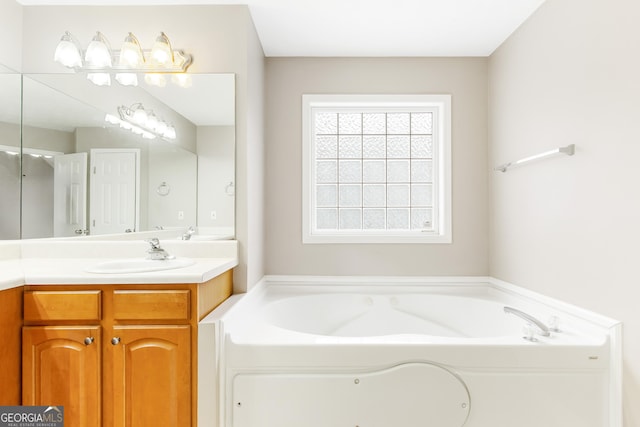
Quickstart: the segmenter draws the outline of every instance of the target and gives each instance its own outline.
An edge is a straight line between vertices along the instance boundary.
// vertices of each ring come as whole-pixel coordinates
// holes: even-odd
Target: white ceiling
[[[93,5],[248,4],[266,56],[488,56],[545,1],[543,0],[16,0],[22,5]]]

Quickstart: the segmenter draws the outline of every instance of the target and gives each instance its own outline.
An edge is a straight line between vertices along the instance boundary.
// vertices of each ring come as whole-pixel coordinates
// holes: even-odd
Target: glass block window
[[[304,243],[348,243],[451,242],[450,207],[450,96],[443,95],[389,96],[303,95],[303,182]]]

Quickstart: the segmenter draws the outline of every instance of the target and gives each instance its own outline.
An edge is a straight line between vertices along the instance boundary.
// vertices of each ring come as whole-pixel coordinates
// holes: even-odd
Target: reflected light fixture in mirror
[[[162,137],[166,139],[174,140],[177,136],[175,127],[156,116],[152,110],[146,110],[140,102],[129,107],[123,106],[118,107],[119,118],[110,114],[106,115],[105,120],[109,123],[119,125],[121,128],[132,131],[133,133],[141,135],[144,139],[153,139],[156,137]]]
[[[0,152],[3,152],[10,156],[19,156],[19,151],[15,151],[17,147],[4,146],[0,145]]]
[[[164,75],[159,73],[148,73],[146,74],[145,75],[145,82],[150,85],[155,86],[161,87],[165,87],[167,82],[166,79]]]
[[[188,88],[192,86],[192,82],[191,75],[184,73],[180,74],[173,74],[172,77],[172,82],[178,86],[182,87],[183,88]]]
[[[173,49],[167,35],[161,31],[150,51],[143,50],[133,32],[128,34],[120,50],[116,52],[111,51],[108,40],[102,33],[97,32],[88,46],[84,56],[84,65],[82,61],[82,50],[79,44],[72,34],[67,31],[62,37],[56,49],[54,60],[67,67],[73,69],[77,72],[84,71],[88,72],[88,79],[98,85],[111,85],[110,72],[116,72],[116,79],[120,84],[128,86],[137,86],[138,82],[137,73],[144,73],[147,84],[163,87],[168,83],[164,74],[183,75],[192,62],[192,56],[181,51]],[[174,84],[184,87],[190,86],[190,79],[186,77],[177,77],[171,80]],[[145,53],[148,58],[145,62]]]
[[[156,135],[146,131],[139,127],[131,124],[128,122],[124,121],[119,118],[115,116],[110,114],[106,114],[105,118],[105,122],[116,125],[123,129],[128,130],[135,134],[140,136],[145,139],[155,139]]]

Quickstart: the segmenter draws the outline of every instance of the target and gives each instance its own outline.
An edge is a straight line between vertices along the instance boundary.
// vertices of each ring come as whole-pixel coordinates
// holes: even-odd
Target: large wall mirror
[[[1,142],[0,167],[3,182],[14,183],[17,169],[21,184],[21,214],[17,231],[13,211],[18,203],[5,203],[9,198],[2,198],[0,239],[109,235],[158,229],[183,230],[190,226],[197,226],[200,233],[230,237],[234,236],[235,176],[235,79],[233,74],[193,74],[188,88],[168,83],[165,87],[149,86],[142,82],[138,87],[122,86],[113,81],[111,86],[95,86],[82,74],[23,74],[22,79],[22,117],[3,112],[5,105],[0,105],[0,135],[18,133],[18,141]],[[122,111],[142,109],[175,129],[175,137],[140,133],[131,127]],[[0,80],[2,97],[13,82]],[[22,139],[22,157],[13,154]],[[20,92],[20,78],[18,74],[18,100]]]
[[[21,75],[0,65],[0,203],[0,239],[20,239],[20,177],[21,173],[20,150],[21,139],[20,134],[21,100]]]

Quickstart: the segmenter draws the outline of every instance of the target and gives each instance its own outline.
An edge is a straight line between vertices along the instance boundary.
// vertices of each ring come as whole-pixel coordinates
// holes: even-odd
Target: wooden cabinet
[[[65,427],[195,427],[197,422],[197,336],[198,322],[232,294],[232,276],[230,271],[203,284],[115,285],[50,285],[24,286],[23,366],[22,397],[25,405],[60,405],[65,407]]]
[[[22,301],[23,299],[23,287],[19,287],[0,291],[0,336],[2,343],[0,346],[0,406],[13,406],[21,404],[21,333],[23,313]]]
[[[144,327],[122,326],[114,327],[114,341],[109,344],[108,358],[105,362],[105,381],[111,381],[112,399],[105,400],[105,425],[117,427],[176,426],[190,425],[191,399],[190,326],[156,326]]]
[[[31,326],[23,328],[23,405],[43,405],[64,406],[65,414],[65,425],[70,427],[77,426],[96,427],[100,426],[101,388],[101,335],[99,326]]]

